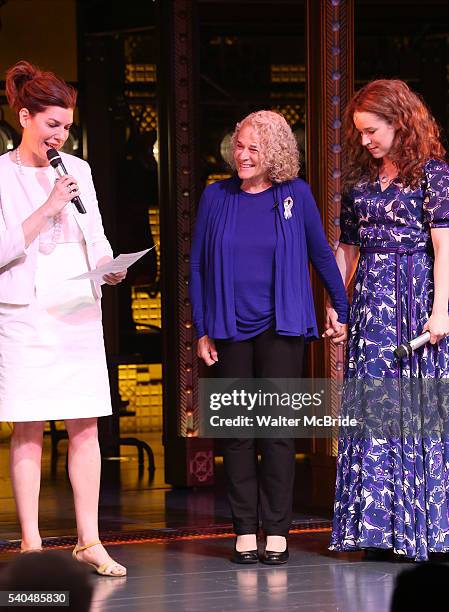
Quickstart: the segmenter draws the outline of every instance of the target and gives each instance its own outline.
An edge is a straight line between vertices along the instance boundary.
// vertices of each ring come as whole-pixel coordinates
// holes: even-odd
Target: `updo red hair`
[[[51,72],[43,71],[26,61],[20,61],[6,71],[6,95],[10,107],[18,114],[21,108],[26,108],[33,115],[43,111],[50,106],[55,106],[72,109],[76,106],[77,90]]]

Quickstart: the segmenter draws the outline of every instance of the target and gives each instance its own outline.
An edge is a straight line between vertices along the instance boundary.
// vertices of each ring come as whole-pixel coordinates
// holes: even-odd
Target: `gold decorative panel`
[[[142,331],[146,329],[148,325],[159,327],[161,327],[161,296],[159,291],[153,298],[146,288],[137,286],[131,288],[132,311],[133,319],[136,325],[136,331]]]
[[[119,392],[122,400],[128,402],[127,410],[135,412],[135,416],[124,416],[120,418],[120,432],[157,432],[162,431],[162,364],[129,364],[118,366]]]
[[[271,83],[306,83],[306,77],[305,66],[301,64],[271,64]]]
[[[155,106],[149,104],[145,104],[130,102],[129,105],[129,110],[133,119],[136,121],[140,132],[151,132],[157,130],[157,110]]]
[[[125,67],[125,83],[155,83],[157,79],[157,75],[156,64],[142,64],[128,63]]]
[[[290,126],[294,125],[300,121],[304,121],[304,108],[300,105],[284,104],[286,105],[280,105],[272,106],[272,110],[281,113],[286,119]]]

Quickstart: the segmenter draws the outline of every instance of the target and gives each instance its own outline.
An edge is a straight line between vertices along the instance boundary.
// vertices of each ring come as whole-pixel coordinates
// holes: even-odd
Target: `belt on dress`
[[[402,308],[400,278],[400,258],[407,255],[407,291],[406,295],[407,307],[407,318],[408,328],[410,339],[412,336],[412,330],[413,300],[411,299],[413,288],[413,261],[412,257],[414,253],[425,252],[431,254],[431,250],[429,246],[413,247],[408,247],[403,245],[385,247],[377,246],[362,246],[359,253],[366,254],[395,254],[396,276],[396,285],[395,289],[396,307],[396,329],[398,345],[402,344]]]

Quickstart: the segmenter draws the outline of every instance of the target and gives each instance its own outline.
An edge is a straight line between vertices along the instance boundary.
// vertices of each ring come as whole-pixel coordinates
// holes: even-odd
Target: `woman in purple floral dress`
[[[397,395],[389,407],[385,401],[377,415],[381,423],[390,408],[403,424],[407,407],[415,421],[422,422],[426,413],[441,413],[440,404],[423,401],[404,402],[403,385],[418,381],[433,384],[449,378],[448,315],[449,281],[449,170],[435,121],[421,99],[400,80],[377,80],[368,84],[353,97],[346,112],[346,133],[348,156],[345,196],[342,201],[340,242],[336,255],[338,265],[347,287],[355,274],[346,365],[346,394],[343,398],[342,414],[355,413],[351,384],[379,382],[384,391],[390,383],[398,382]],[[392,552],[417,561],[427,560],[431,552],[449,552],[449,435],[424,428],[420,433],[381,429],[377,431],[366,429],[363,434],[340,432],[333,528],[330,550],[338,551],[365,550],[369,559],[374,548],[376,558]],[[426,330],[430,332],[430,342],[415,352],[411,358],[396,359],[393,349]],[[357,396],[359,412],[366,406],[366,396]],[[325,335],[333,337],[330,326]]]

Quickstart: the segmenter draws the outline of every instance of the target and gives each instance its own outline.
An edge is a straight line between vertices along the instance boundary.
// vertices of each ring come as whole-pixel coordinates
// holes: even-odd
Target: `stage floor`
[[[290,536],[290,560],[287,565],[275,568],[259,564],[247,568],[233,564],[228,560],[233,538],[216,538],[110,546],[109,550],[115,558],[128,567],[128,577],[111,579],[93,575],[95,589],[92,611],[171,612],[182,610],[186,612],[233,611],[247,610],[262,611],[294,610],[305,612],[388,612],[395,574],[405,569],[403,564],[368,562],[362,562],[359,553],[338,556],[327,552],[329,533],[305,534]],[[0,564],[7,563],[15,553],[2,553],[0,557]]]
[[[406,567],[402,564],[362,562],[360,553],[338,555],[327,551],[329,536],[329,517],[307,516],[295,511],[294,522],[304,531],[290,535],[290,560],[287,565],[275,568],[259,564],[247,567],[234,565],[228,560],[233,543],[223,481],[222,466],[217,465],[217,485],[213,488],[193,490],[173,490],[163,482],[163,455],[158,436],[144,436],[152,445],[155,454],[156,470],[154,479],[150,482],[147,472],[139,479],[134,449],[124,448],[125,460],[108,462],[104,465],[100,511],[101,531],[112,555],[128,567],[128,577],[121,579],[109,579],[94,575],[95,587],[93,611],[124,610],[128,612],[243,610],[297,610],[305,612],[388,612],[394,577]],[[40,523],[45,545],[69,550],[76,538],[71,490],[65,469],[65,441],[60,443],[60,454],[56,466],[51,467],[49,442],[46,438],[43,465]],[[8,444],[1,443],[0,448],[0,570],[18,553],[10,551],[18,546],[19,535],[8,474]],[[296,509],[302,505],[297,500]]]

